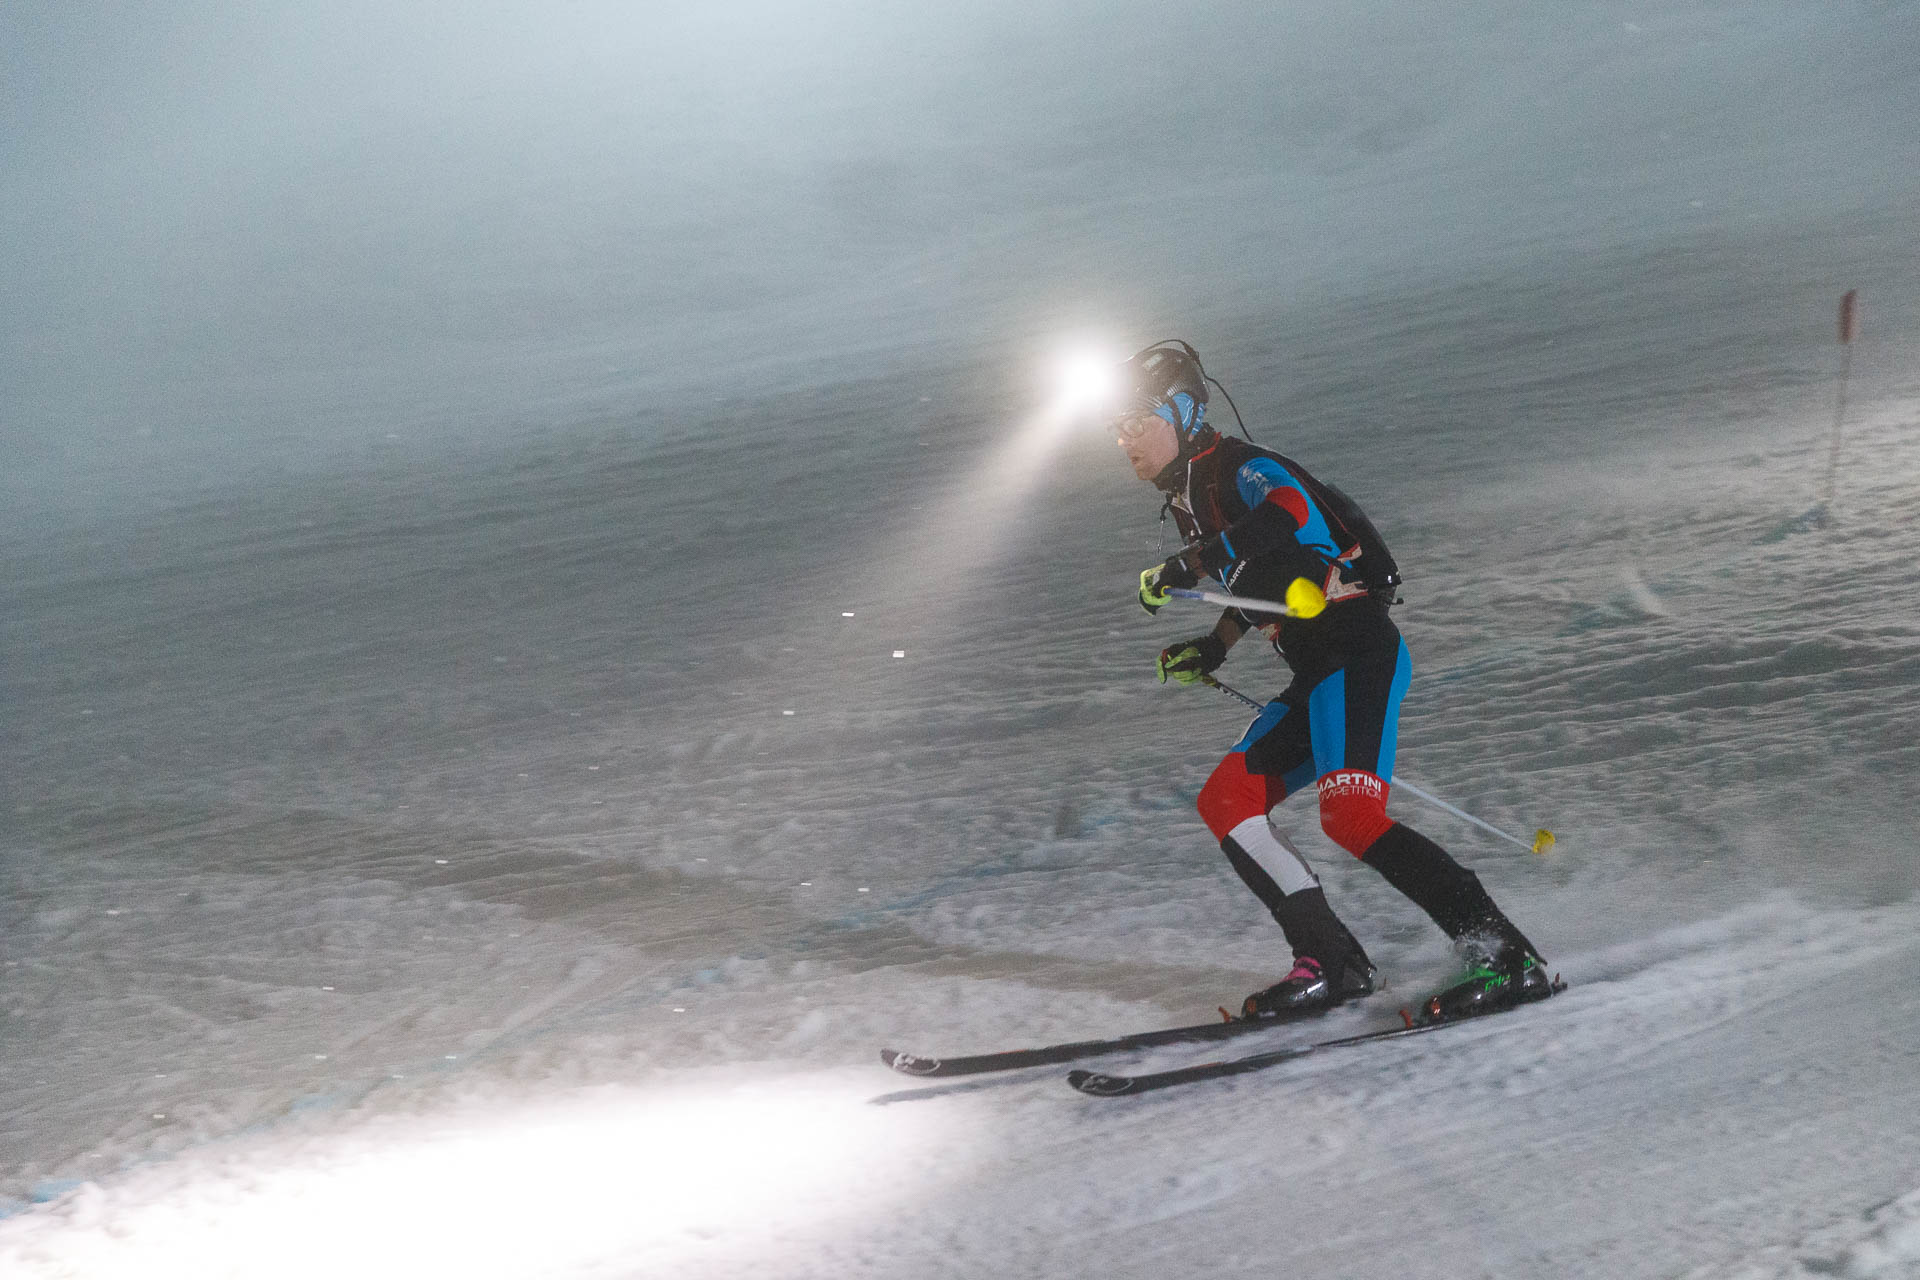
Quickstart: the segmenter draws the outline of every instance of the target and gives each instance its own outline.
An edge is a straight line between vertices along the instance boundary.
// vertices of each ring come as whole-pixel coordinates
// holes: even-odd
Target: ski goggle
[[[1123,415],[1112,424],[1116,436],[1123,441],[1132,441],[1138,439],[1159,423],[1171,424],[1172,420],[1163,409],[1135,409]]]
[[[1150,408],[1138,408],[1116,420],[1113,428],[1122,440],[1136,439],[1152,427],[1156,419],[1172,425],[1179,434],[1188,439],[1196,437],[1205,424],[1205,405],[1183,392],[1175,392],[1170,403],[1163,402]]]

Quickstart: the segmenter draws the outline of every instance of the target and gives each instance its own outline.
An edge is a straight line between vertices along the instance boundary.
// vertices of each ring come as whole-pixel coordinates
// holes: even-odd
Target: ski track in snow
[[[1272,1247],[1239,1229],[1309,1189],[1344,1207],[1287,1246],[1288,1263],[1312,1274],[1674,1274],[1673,1259],[1728,1256],[1710,1275],[1797,1275],[1844,1256],[1860,1275],[1896,1275],[1919,1260],[1907,1202],[1878,1203],[1869,1189],[1909,1172],[1920,1129],[1886,1107],[1920,1055],[1908,981],[1920,956],[1920,914],[1911,906],[1817,913],[1783,897],[1649,940],[1656,962],[1609,975],[1608,957],[1568,957],[1574,988],[1547,1004],[1440,1036],[1321,1055],[1237,1081],[1138,1100],[1088,1101],[1066,1090],[1060,1069],[1030,1073],[995,1089],[882,1108],[861,1105],[888,1076],[878,1070],[743,1062],[598,1086],[453,1078],[425,1095],[365,1099],[344,1115],[302,1115],[142,1167],[0,1225],[0,1259],[10,1275],[333,1275],[367,1267],[509,1276],[546,1265],[569,1274],[759,1275],[778,1256],[781,1274],[1166,1274],[1206,1240],[1209,1275],[1269,1273]],[[1018,1002],[978,989],[949,1006],[968,1024]],[[533,1215],[549,1225],[532,1243],[499,1240],[484,1224]],[[1800,1243],[1743,1250],[1756,1215]],[[1851,1198],[1863,1204],[1852,1235],[1813,1206]],[[930,984],[902,974],[861,998],[929,994]],[[1885,1019],[1862,1027],[1859,1004],[1884,1009]],[[1107,1009],[1087,1022],[1143,1015]]]

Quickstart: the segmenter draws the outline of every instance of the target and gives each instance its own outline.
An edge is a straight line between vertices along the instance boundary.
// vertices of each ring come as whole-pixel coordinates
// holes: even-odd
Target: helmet
[[[1129,415],[1148,410],[1173,423],[1185,449],[1212,433],[1204,418],[1208,399],[1205,374],[1196,350],[1183,340],[1173,339],[1153,344],[1132,356],[1120,367],[1124,391],[1122,414]]]

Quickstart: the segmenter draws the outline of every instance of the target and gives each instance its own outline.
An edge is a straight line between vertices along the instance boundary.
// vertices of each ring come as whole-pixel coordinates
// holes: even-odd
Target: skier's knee
[[[1216,839],[1223,840],[1241,823],[1249,818],[1264,815],[1268,808],[1266,779],[1246,772],[1244,753],[1235,752],[1227,755],[1215,769],[1197,798],[1196,806],[1202,818]]]
[[[1378,776],[1362,770],[1338,770],[1322,777],[1318,785],[1322,828],[1331,840],[1357,857],[1361,857],[1394,825],[1385,810],[1386,785]]]

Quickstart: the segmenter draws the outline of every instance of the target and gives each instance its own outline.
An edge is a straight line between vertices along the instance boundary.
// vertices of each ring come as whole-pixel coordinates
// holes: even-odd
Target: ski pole
[[[1396,774],[1389,781],[1391,786],[1399,788],[1427,802],[1490,833],[1537,854],[1545,854],[1557,840],[1551,831],[1543,828],[1536,831],[1533,841],[1529,842],[1512,835],[1446,802]],[[1202,675],[1201,682],[1215,688],[1256,711],[1264,711],[1263,704],[1209,675]]]
[[[1257,712],[1265,710],[1264,705],[1235,689],[1219,681],[1210,674],[1203,674],[1200,678],[1201,682],[1224,693]]]
[[[1544,854],[1554,845],[1556,837],[1549,829],[1538,829],[1531,843],[1508,833],[1456,807],[1425,791],[1396,774],[1390,781],[1392,786],[1404,790],[1429,803],[1490,833],[1537,854]]]
[[[1166,588],[1164,593],[1172,597],[1253,612],[1292,617],[1315,617],[1325,606],[1325,595],[1305,579],[1297,579],[1289,586],[1286,603],[1243,597],[1219,592],[1186,588]]]

